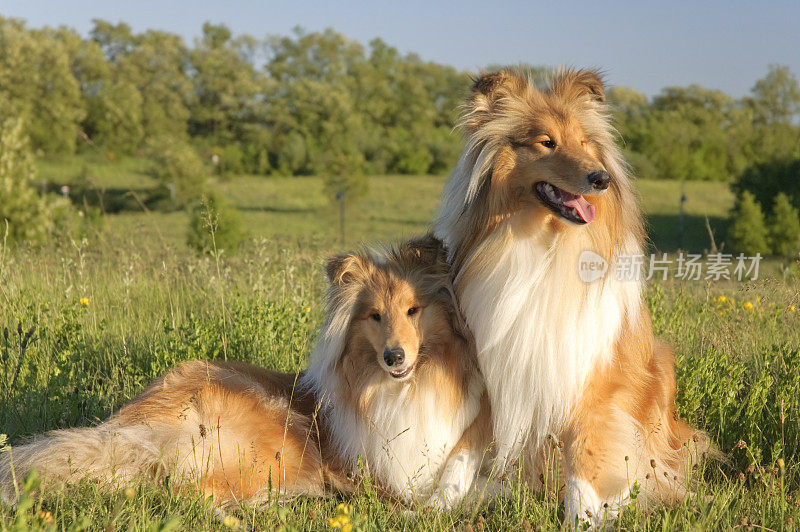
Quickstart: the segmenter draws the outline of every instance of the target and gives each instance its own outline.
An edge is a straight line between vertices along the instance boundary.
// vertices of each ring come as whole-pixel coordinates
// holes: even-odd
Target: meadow
[[[185,245],[188,214],[129,209],[103,215],[82,239],[54,242],[42,249],[0,247],[0,430],[12,445],[48,429],[96,424],[175,364],[192,359],[242,360],[283,371],[302,370],[322,318],[323,258],[331,252],[383,240],[397,240],[426,231],[432,219],[445,176],[382,176],[371,178],[369,193],[347,208],[347,234],[341,243],[337,207],[328,201],[319,177],[273,178],[239,176],[214,184],[240,212],[250,239],[240,252],[198,256]],[[753,282],[652,280],[646,292],[656,333],[676,347],[679,413],[708,432],[728,458],[699,470],[697,492],[677,508],[647,510],[633,506],[625,510],[617,525],[624,530],[721,529],[791,530],[800,519],[800,277],[798,264],[771,262],[763,266],[761,278]],[[367,480],[356,497],[303,500],[233,509],[225,519],[217,518],[209,501],[188,493],[177,494],[156,483],[143,483],[109,494],[90,482],[32,497],[38,481],[31,477],[21,489],[18,508],[0,508],[0,530],[57,529],[156,530],[250,528],[254,530],[325,530],[334,515],[357,530],[518,530],[559,528],[563,511],[552,493],[531,493],[523,484],[515,487],[513,496],[491,506],[466,507],[447,513],[421,512],[414,518],[380,498]],[[706,218],[719,246],[733,198],[724,183],[641,181],[637,184],[647,216],[653,250],[673,252],[680,247],[698,253],[711,248]],[[71,183],[79,173],[94,191],[121,196],[152,186],[140,161],[132,159],[114,163],[81,160],[40,164],[41,177],[56,183]],[[683,237],[679,231],[678,210],[681,193],[686,194]]]

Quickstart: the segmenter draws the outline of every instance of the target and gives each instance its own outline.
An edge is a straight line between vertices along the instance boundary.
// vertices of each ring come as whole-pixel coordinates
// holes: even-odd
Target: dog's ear
[[[508,81],[510,77],[510,72],[503,70],[495,72],[489,72],[481,71],[478,77],[473,80],[472,92],[475,94],[479,94],[490,99],[495,92],[503,83]]]
[[[471,93],[466,102],[463,125],[469,128],[477,127],[489,119],[496,109],[497,103],[507,96],[522,93],[528,84],[527,77],[510,70],[501,70],[494,72],[481,72],[478,77],[474,79]]]
[[[358,280],[364,279],[370,274],[373,263],[364,255],[354,253],[337,255],[329,258],[326,267],[327,277],[332,284],[342,285],[351,283]]]
[[[574,100],[579,99],[588,95],[592,99],[601,102],[605,102],[605,88],[601,73],[595,70],[584,69],[582,70],[565,70],[556,75],[551,84],[550,88],[550,92],[559,95],[568,100]]]
[[[420,267],[429,269],[433,272],[449,269],[446,250],[443,243],[437,238],[429,233],[427,235],[413,239],[404,243],[400,246],[396,255],[408,267]]]

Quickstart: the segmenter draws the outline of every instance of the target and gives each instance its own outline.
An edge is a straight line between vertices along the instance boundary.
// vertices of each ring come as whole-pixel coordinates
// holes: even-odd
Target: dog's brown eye
[[[378,313],[372,313],[370,316],[372,320],[377,321],[375,322],[380,322],[381,318],[380,314]]]
[[[556,142],[551,139],[547,139],[549,140],[545,140],[541,141],[541,144],[545,147],[549,149],[555,149],[556,147]]]
[[[420,307],[410,307],[408,311],[408,315],[410,316],[414,315],[418,312],[419,308]]]

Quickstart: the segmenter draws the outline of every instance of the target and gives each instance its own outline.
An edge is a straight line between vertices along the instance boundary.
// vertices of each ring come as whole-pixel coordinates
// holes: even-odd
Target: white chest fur
[[[352,408],[339,406],[329,411],[332,433],[339,453],[354,465],[361,456],[370,474],[406,500],[428,498],[436,486],[436,481],[449,454],[478,413],[481,388],[480,378],[476,376],[466,401],[455,409],[443,408],[439,390],[432,386],[414,386],[400,383],[382,382],[362,414]]]
[[[631,318],[638,308],[640,288],[636,281],[615,281],[613,270],[603,279],[588,284],[578,277],[578,256],[583,249],[592,249],[589,241],[562,242],[557,238],[546,246],[529,239],[513,239],[499,247],[504,251],[488,260],[476,260],[474,264],[484,264],[469,272],[459,287],[460,304],[476,339],[479,361],[492,407],[495,438],[498,443],[500,459],[517,457],[526,443],[539,447],[549,433],[558,433],[593,369],[600,363],[607,363],[611,358],[614,344],[625,318]],[[501,227],[490,238],[504,238]],[[489,242],[485,249],[498,249]]]

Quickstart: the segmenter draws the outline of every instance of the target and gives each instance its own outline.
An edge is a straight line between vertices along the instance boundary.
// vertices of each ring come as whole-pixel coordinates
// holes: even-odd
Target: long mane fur
[[[624,324],[636,321],[641,304],[641,287],[638,281],[616,281],[612,272],[621,256],[640,254],[644,244],[642,223],[628,168],[617,148],[607,106],[589,91],[576,90],[578,71],[560,71],[542,91],[526,74],[503,72],[477,83],[459,122],[466,137],[466,147],[445,189],[434,233],[445,242],[455,269],[455,287],[463,311],[477,341],[478,355],[492,406],[495,437],[500,447],[500,458],[517,458],[528,441],[537,450],[550,434],[559,431],[594,367],[610,361],[613,347]],[[563,106],[575,114],[613,180],[605,198],[605,216],[579,231],[548,232],[547,226],[534,236],[521,231],[513,224],[513,213],[491,211],[498,200],[489,191],[501,151],[509,146],[515,133],[527,127],[526,120],[541,105]],[[578,278],[578,256],[588,249],[607,259],[611,273],[596,283],[585,283]]]
[[[370,269],[368,277],[373,281],[399,275],[412,282],[429,305],[442,305],[448,312],[455,333],[425,340],[427,352],[421,354],[414,374],[408,383],[388,382],[384,371],[376,366],[351,369],[341,361],[353,350],[353,323],[364,283],[358,281],[343,283],[332,282],[326,297],[328,319],[322,326],[306,372],[300,384],[320,400],[320,416],[330,435],[334,454],[344,461],[344,466],[351,471],[363,466],[386,489],[406,500],[423,498],[431,494],[446,458],[478,413],[483,386],[474,356],[469,356],[463,331],[458,329],[457,312],[451,296],[449,270],[436,267],[436,260],[428,261],[413,257],[420,248],[401,246],[378,253],[360,253],[360,261]],[[446,401],[446,392],[436,382],[449,382],[442,374],[455,376],[456,400]],[[458,362],[458,368],[449,371],[441,366],[442,356]],[[443,256],[439,264],[447,266]],[[434,252],[441,252],[440,244]]]

